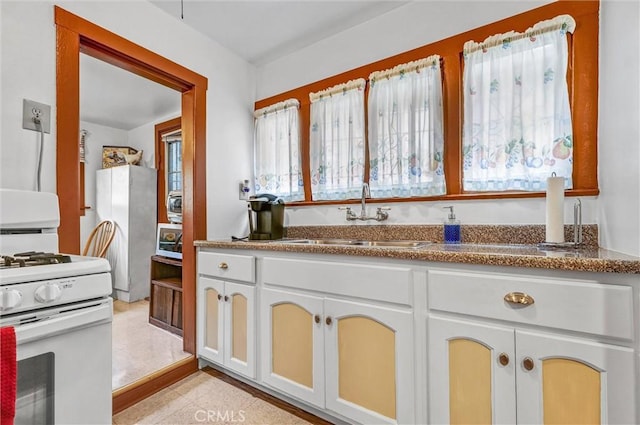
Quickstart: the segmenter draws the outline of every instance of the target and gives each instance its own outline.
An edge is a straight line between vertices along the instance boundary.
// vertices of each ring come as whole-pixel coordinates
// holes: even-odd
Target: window
[[[407,189],[411,201],[451,200],[544,197],[545,178],[553,172],[566,178],[568,196],[590,196],[599,194],[597,178],[598,62],[599,1],[559,1],[547,4],[512,17],[431,43],[256,102],[256,109],[287,99],[296,98],[300,103],[302,171],[306,198],[296,205],[332,204],[345,203],[344,198],[360,198],[360,190],[334,196],[317,197],[318,190],[314,188],[322,174],[308,153],[313,149],[314,132],[310,131],[315,103],[309,99],[309,94],[344,82],[367,78],[376,71],[393,68],[401,64],[436,55],[440,56],[443,139],[442,159],[436,146],[425,158],[433,154],[432,160],[441,160],[445,189],[438,189],[439,165],[424,166],[420,157],[420,174],[424,176],[425,169],[433,174],[434,181],[424,189]],[[554,117],[543,116],[544,143],[538,141],[539,135],[529,136],[525,127],[521,134],[511,136],[491,157],[484,157],[481,143],[473,152],[473,132],[466,129],[467,123],[471,123],[464,114],[469,95],[465,94],[464,73],[479,69],[471,61],[470,52],[465,56],[465,44],[470,40],[485,40],[492,35],[514,30],[526,33],[534,24],[563,15],[571,15],[575,21],[575,31],[563,34],[563,44],[554,45],[566,50],[560,53],[545,41],[548,31],[541,32],[538,43],[542,43],[536,52],[554,51],[559,60],[552,66],[553,78],[547,73],[547,84],[563,84],[563,95],[553,97]],[[361,180],[353,179],[351,184],[357,187],[361,181],[369,181],[373,188],[376,176],[380,179],[380,168],[374,169],[381,155],[374,144],[379,144],[381,137],[373,133],[388,131],[373,124],[371,113],[366,108],[371,106],[378,82],[374,81],[373,88],[366,84],[363,91],[365,110],[365,140],[372,145],[366,150]],[[533,174],[496,179],[485,187],[473,181],[475,177],[465,169],[465,153],[469,155],[466,162],[484,174],[492,162],[507,164],[507,153],[515,153],[519,148],[521,156],[511,159],[512,165],[517,163]],[[382,192],[374,190],[374,202],[392,202],[397,200],[394,190],[385,188]],[[396,176],[406,174],[406,165],[403,169],[386,174]],[[531,115],[521,105],[519,116]],[[429,127],[429,134],[436,138],[436,127]],[[526,119],[520,117],[520,123],[527,127]],[[511,39],[511,49],[519,39]],[[531,41],[526,34],[522,42]],[[469,134],[471,139],[464,139],[463,134]],[[491,90],[490,82],[483,90]],[[404,130],[398,129],[393,133],[401,134]],[[492,177],[480,176],[488,182]],[[544,71],[540,82],[544,86]],[[430,107],[430,114],[437,110]]]
[[[482,43],[467,42],[464,47],[463,93],[464,99],[463,136],[463,187],[465,191],[496,191],[513,190],[540,191],[546,189],[546,179],[553,174],[565,178],[565,188],[572,188],[572,123],[566,75],[567,71],[568,50],[566,33],[574,30],[575,22],[571,16],[564,15],[537,24],[524,33],[511,32],[490,37]]]
[[[178,191],[182,191],[182,172],[181,168],[182,162],[182,141],[181,132],[180,132],[169,135],[163,137],[166,144],[167,160],[167,173],[166,177],[167,185],[167,192]]]
[[[382,198],[443,195],[446,191],[443,162],[443,150],[444,146],[441,72],[439,56],[435,55],[427,58],[397,66],[390,70],[372,73],[369,78],[371,86],[368,97],[368,140],[370,164],[370,176],[369,183],[373,197]]]
[[[299,102],[293,98],[254,112],[255,122],[254,146],[255,188],[256,193],[268,193],[279,196],[286,201],[295,201],[304,199],[304,189],[301,171],[300,136],[299,115]]]
[[[364,122],[364,89],[366,83],[364,79],[357,79],[310,95],[311,104],[310,145],[311,181],[312,196],[314,200],[330,200],[356,198],[360,196],[364,179],[365,159]]]

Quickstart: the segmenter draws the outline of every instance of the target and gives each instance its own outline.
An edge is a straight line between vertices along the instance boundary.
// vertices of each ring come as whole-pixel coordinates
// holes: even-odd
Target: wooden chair
[[[104,220],[97,225],[91,233],[85,245],[82,255],[85,256],[89,256],[105,258],[108,249],[113,239],[114,239],[116,227],[114,222],[110,220]]]

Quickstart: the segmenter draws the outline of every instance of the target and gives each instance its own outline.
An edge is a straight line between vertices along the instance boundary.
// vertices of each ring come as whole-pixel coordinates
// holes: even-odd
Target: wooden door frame
[[[54,5],[56,32],[56,83],[57,113],[56,168],[57,188],[60,204],[59,248],[61,252],[80,254],[80,218],[82,205],[80,204],[79,121],[79,54],[84,53],[176,90],[182,92],[183,179],[183,299],[184,351],[194,354],[196,346],[195,312],[196,300],[196,253],[193,240],[206,239],[206,93],[208,82],[207,78],[61,8]],[[177,363],[172,370],[183,372],[173,374],[153,375],[115,392],[113,410],[118,412],[197,369],[197,359],[193,356],[187,364]]]
[[[168,223],[168,220],[166,204],[166,176],[166,152],[165,145],[162,139],[163,134],[181,129],[181,116],[167,121],[156,124],[154,128],[155,138],[155,164],[158,171],[157,200],[157,219],[158,223]]]

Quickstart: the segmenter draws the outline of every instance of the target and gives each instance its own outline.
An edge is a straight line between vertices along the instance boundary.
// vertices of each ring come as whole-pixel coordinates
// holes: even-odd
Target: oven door
[[[15,424],[99,424],[111,423],[112,409],[111,368],[111,351],[112,339],[111,324],[113,315],[111,297],[100,300],[80,303],[72,306],[52,309],[51,315],[47,316],[47,312],[38,312],[32,320],[27,312],[20,315],[21,324],[15,325],[17,345],[17,395]]]

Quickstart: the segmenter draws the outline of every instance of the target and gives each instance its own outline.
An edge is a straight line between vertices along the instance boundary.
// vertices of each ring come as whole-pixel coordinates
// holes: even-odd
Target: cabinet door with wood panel
[[[224,353],[223,349],[224,343],[224,281],[208,278],[200,277],[198,281],[199,286],[198,291],[197,302],[198,318],[200,321],[198,328],[198,354],[208,359],[208,360],[222,364],[224,363]]]
[[[198,329],[198,355],[206,359],[220,364],[249,377],[255,378],[255,286],[213,279],[200,276],[198,282],[198,317],[200,321]]]
[[[516,330],[515,339],[517,358],[517,423],[566,424],[626,424],[637,423],[636,413],[634,373],[634,355],[632,349],[565,336]]]
[[[265,289],[261,293],[261,374],[264,383],[321,408],[324,408],[325,397],[324,374],[324,353],[323,298],[282,290]]]
[[[413,365],[414,359],[413,330],[413,315],[411,310],[407,310],[358,302],[327,298],[324,303],[326,403],[326,407],[359,423],[413,423],[415,418]]]
[[[430,316],[428,330],[429,365],[428,369],[429,385],[429,416],[431,424],[508,423],[516,423],[515,366],[514,333],[513,328],[485,324],[469,321]]]
[[[598,424],[603,423],[636,423],[633,349],[598,343],[585,339],[553,334],[536,333],[506,326],[491,325],[480,322],[429,316],[429,414],[431,423],[465,424],[470,423]]]

